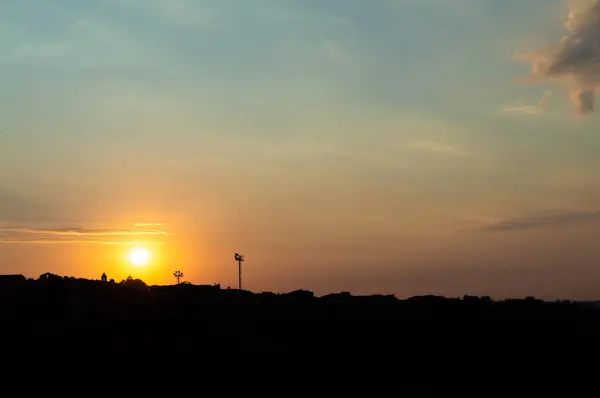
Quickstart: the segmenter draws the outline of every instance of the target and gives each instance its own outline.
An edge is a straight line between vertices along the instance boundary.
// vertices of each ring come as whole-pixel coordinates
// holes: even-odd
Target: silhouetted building
[[[0,275],[0,288],[9,288],[21,286],[27,283],[27,278],[24,276],[20,274],[10,274],[8,275]]]
[[[107,282],[107,276],[104,272],[101,277],[101,281],[103,282]]]
[[[289,295],[287,296],[297,299],[310,299],[314,298],[314,292],[301,289],[300,290],[296,290],[286,294]]]

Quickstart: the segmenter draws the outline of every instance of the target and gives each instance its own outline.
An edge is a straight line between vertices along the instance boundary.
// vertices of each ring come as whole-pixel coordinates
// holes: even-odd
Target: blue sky
[[[9,225],[49,225],[56,230],[74,225],[111,225],[161,221],[178,237],[173,245],[194,282],[234,279],[229,252],[242,251],[257,262],[254,288],[277,290],[302,287],[318,290],[391,291],[400,295],[428,291],[451,294],[467,290],[517,295],[535,287],[540,294],[571,294],[585,289],[594,248],[576,246],[592,241],[599,197],[596,116],[575,117],[562,87],[516,83],[529,73],[529,65],[513,60],[515,52],[532,50],[559,39],[565,14],[561,1],[433,0],[309,0],[201,1],[184,0],[28,1],[0,3],[0,199],[0,222]],[[34,249],[15,243],[0,245],[12,273],[22,262],[45,256],[56,273],[72,271],[66,251],[79,244],[49,245],[47,237]],[[564,257],[576,250],[581,270],[575,272],[553,261],[561,256],[539,249],[559,243]],[[539,288],[536,279],[557,269],[573,278],[572,285]],[[529,272],[531,280],[524,288],[510,284],[516,273]],[[553,91],[546,105],[535,107],[546,90]],[[339,277],[349,268],[360,278]],[[447,273],[456,273],[457,284],[447,283]],[[46,272],[47,268],[25,268],[31,274]],[[489,275],[482,271],[480,263],[492,264]],[[196,238],[205,242],[202,249],[194,248]],[[10,230],[3,237],[20,241]]]

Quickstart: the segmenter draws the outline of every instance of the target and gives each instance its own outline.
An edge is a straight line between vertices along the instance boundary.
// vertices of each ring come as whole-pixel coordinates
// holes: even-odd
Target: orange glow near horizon
[[[149,284],[158,284],[165,283],[169,278],[164,276],[165,270],[165,265],[161,246],[153,242],[138,242],[123,246],[117,251],[112,253],[113,261],[117,260],[114,264],[113,271],[115,275],[120,280],[130,276],[136,279],[140,279]]]

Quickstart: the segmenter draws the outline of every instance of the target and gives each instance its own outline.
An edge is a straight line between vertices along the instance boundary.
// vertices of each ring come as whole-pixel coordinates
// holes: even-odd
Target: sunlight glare
[[[132,250],[129,255],[129,260],[132,265],[137,266],[143,266],[147,265],[150,259],[150,253],[147,249],[141,248],[137,248],[133,250]]]

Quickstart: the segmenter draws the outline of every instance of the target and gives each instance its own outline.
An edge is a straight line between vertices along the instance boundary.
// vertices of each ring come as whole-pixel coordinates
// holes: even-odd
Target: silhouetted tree
[[[51,280],[60,280],[64,279],[60,276],[50,273],[44,273],[39,276],[38,280],[48,281]]]
[[[135,286],[145,287],[148,285],[142,280],[137,278],[133,280],[132,284]]]
[[[177,280],[177,284],[180,284],[180,280],[184,275],[181,271],[177,270],[179,271],[175,271],[173,275],[174,275],[174,276]]]

